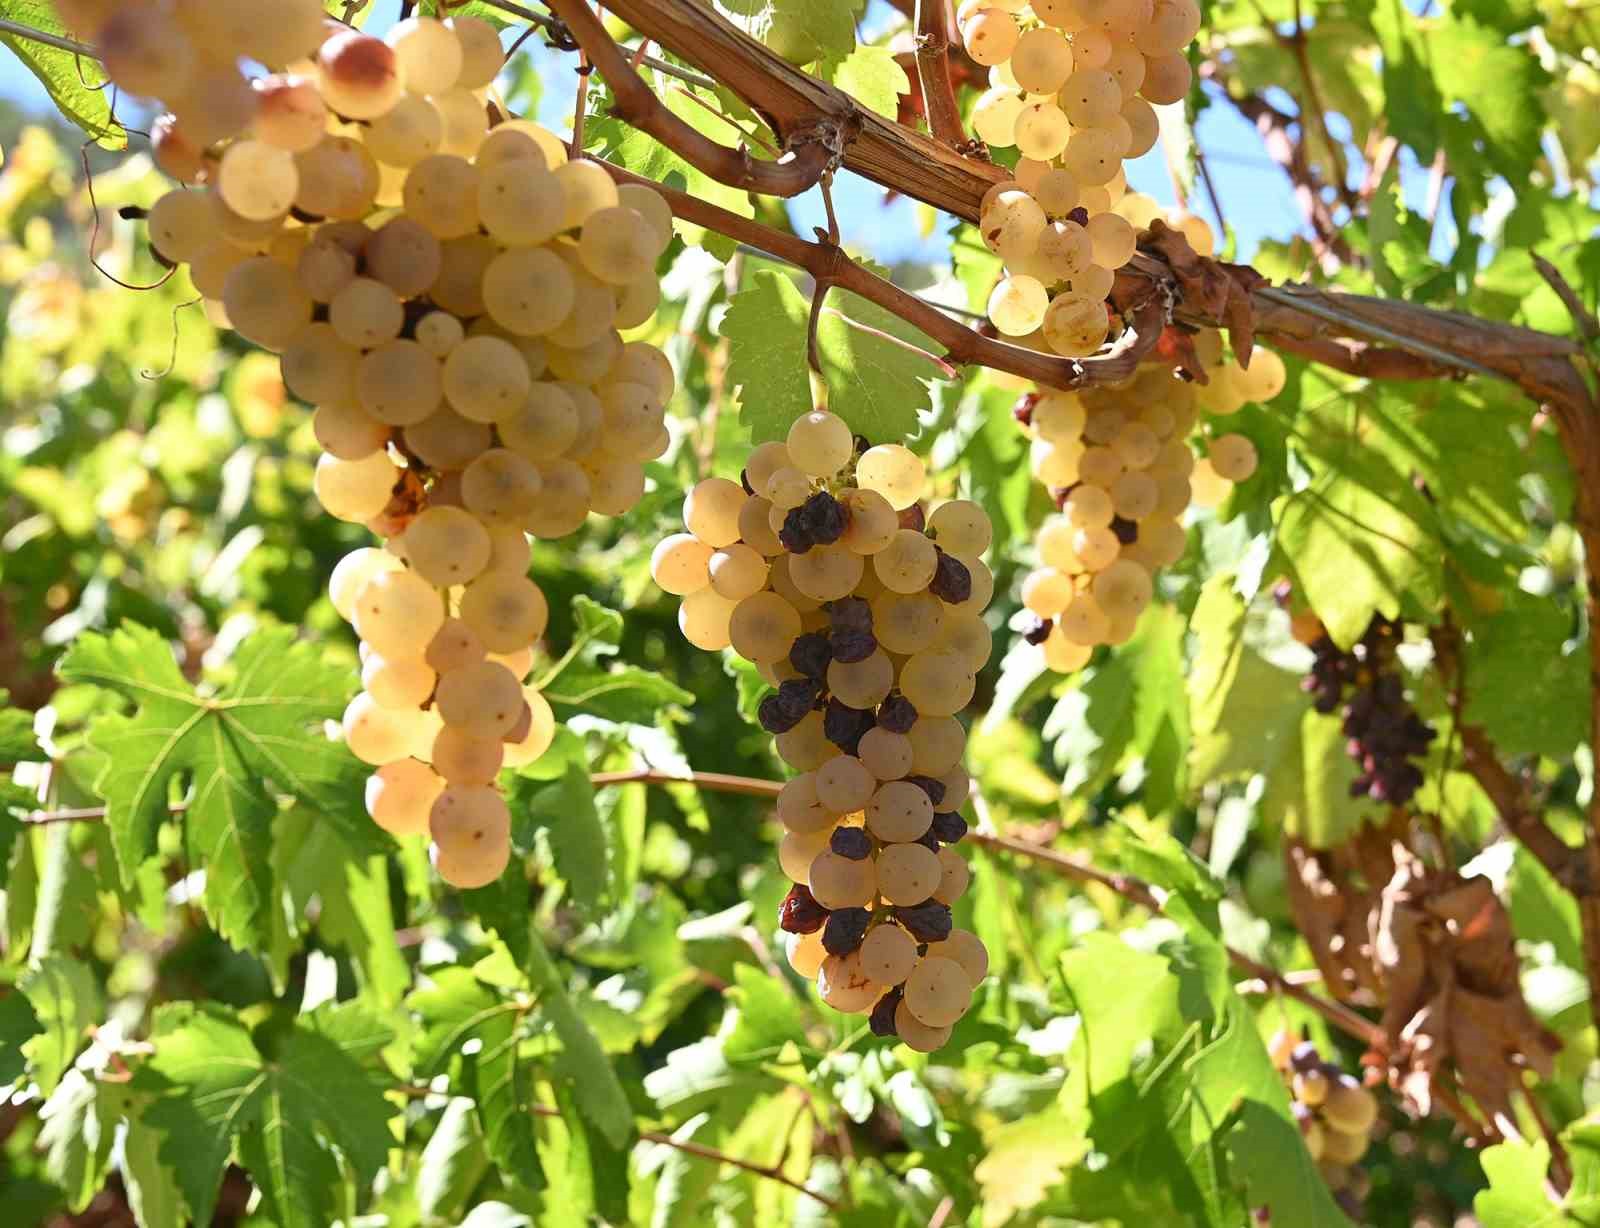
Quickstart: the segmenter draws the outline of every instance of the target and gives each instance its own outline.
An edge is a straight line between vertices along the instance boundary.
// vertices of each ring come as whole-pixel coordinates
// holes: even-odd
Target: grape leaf
[[[27,1059],[29,1073],[45,1095],[54,1090],[86,1042],[88,1028],[102,1020],[102,993],[90,967],[85,962],[60,953],[49,955],[22,977],[17,987],[31,1005],[40,1030],[24,1044],[22,1052]]]
[[[1300,688],[1300,675],[1267,660],[1245,636],[1245,605],[1234,590],[1233,577],[1223,572],[1206,582],[1190,623],[1200,645],[1187,674],[1194,732],[1188,762],[1191,781],[1202,782],[1231,776],[1264,775],[1265,787],[1260,803],[1263,823],[1282,826],[1320,848],[1339,842],[1361,821],[1361,811],[1350,801],[1348,790],[1356,771],[1346,752],[1338,719],[1317,714]]]
[[[848,55],[855,46],[855,21],[859,6],[855,0],[717,0],[717,7],[731,20],[791,63],[805,65],[828,57],[841,58]]]
[[[724,1039],[724,1053],[731,1062],[757,1060],[773,1057],[787,1042],[805,1043],[805,1022],[799,1003],[786,983],[742,962],[735,970],[736,987],[728,991],[740,1008],[737,1023]]]
[[[279,807],[270,786],[306,800],[324,798],[350,761],[345,749],[323,739],[313,726],[340,714],[350,679],[324,663],[319,650],[280,626],[259,631],[241,644],[231,663],[233,679],[216,694],[200,693],[181,676],[165,641],[152,629],[129,623],[112,633],[81,635],[63,659],[59,670],[65,681],[94,684],[119,693],[136,706],[133,715],[101,715],[90,727],[89,742],[106,760],[96,787],[107,802],[107,820],[124,883],[131,884],[140,865],[157,851],[157,832],[167,817],[171,786],[179,780],[192,790],[183,821],[189,860],[206,871],[205,908],[220,933],[237,947],[258,948],[268,939],[274,826]]]
[[[892,51],[888,47],[862,46],[857,48],[835,66],[832,75],[833,84],[850,95],[863,106],[891,120],[897,117],[900,96],[910,92],[910,81],[905,71],[895,59]]]
[[[125,1086],[88,1077],[81,1070],[72,1069],[66,1075],[38,1112],[42,1123],[38,1143],[46,1152],[45,1168],[52,1180],[66,1192],[68,1206],[75,1211],[81,1211],[102,1187],[109,1166],[116,1125],[125,1112],[129,1096]]]
[[[729,344],[728,381],[737,391],[740,402],[740,421],[749,429],[753,443],[785,438],[790,425],[813,408],[807,369],[806,334],[809,306],[789,276],[770,270],[758,270],[747,287],[732,297],[718,332]]]
[[[26,1066],[23,1046],[41,1032],[41,1023],[27,996],[18,989],[13,988],[0,997],[0,1090],[8,1088],[25,1072]]]
[[[1545,1195],[1550,1159],[1549,1143],[1541,1139],[1531,1142],[1524,1140],[1502,1143],[1485,1149],[1480,1162],[1490,1187],[1478,1193],[1472,1208],[1483,1228],[1575,1228],[1579,1222],[1571,1218]]]
[[[836,291],[829,296],[817,327],[817,350],[829,395],[829,408],[873,443],[901,441],[917,432],[919,411],[931,405],[926,380],[939,372],[926,355],[939,349],[933,341],[896,317],[853,294]],[[749,287],[733,297],[720,329],[730,344],[729,379],[739,390],[742,420],[756,442],[784,438],[794,420],[812,408],[806,341],[810,306],[790,278],[769,270],[757,270]]]
[[[63,115],[108,151],[126,148],[126,132],[111,113],[109,88],[96,88],[85,82],[101,74],[100,67],[88,57],[79,57],[72,52],[9,33],[0,33],[0,39],[42,84]],[[68,34],[50,0],[0,0],[0,16],[26,28],[56,35]]]
[[[472,1099],[456,1095],[449,1100],[418,1160],[416,1183],[419,1208],[426,1223],[459,1220],[461,1210],[489,1166],[489,1159]]]
[[[163,1166],[159,1158],[160,1134],[138,1116],[129,1121],[124,1139],[120,1172],[126,1186],[129,1203],[141,1228],[182,1228],[190,1222],[179,1185],[177,1173]]]
[[[661,708],[670,704],[692,706],[696,696],[656,671],[612,660],[618,654],[623,632],[623,616],[580,593],[573,598],[574,640],[565,654],[541,682],[540,688],[551,705],[574,708],[584,714],[608,720],[649,725],[657,724]]]
[[[1579,742],[1587,740],[1589,720],[1586,644],[1574,635],[1573,617],[1547,596],[1536,597],[1517,591],[1506,596],[1503,610],[1472,622],[1463,660],[1466,702],[1463,719],[1486,728],[1505,755],[1540,754],[1560,759],[1569,757]],[[1526,703],[1528,695],[1539,695],[1539,703]]]
[[[1497,171],[1519,181],[1527,178],[1540,154],[1539,145],[1546,118],[1538,97],[1550,77],[1526,46],[1508,44],[1503,33],[1462,15],[1450,14],[1428,30],[1426,37],[1433,73],[1447,105],[1465,105],[1486,138],[1488,159]]]
[[[366,1061],[393,1038],[393,1033],[358,1003],[326,1007],[295,1019],[269,1054],[258,1048],[249,1031],[229,1013],[215,1006],[180,1003],[157,1007],[153,1040],[155,1052],[134,1077],[133,1089],[155,1096],[142,1113],[142,1121],[161,1134],[159,1156],[175,1173],[196,1222],[209,1223],[224,1169],[234,1149],[263,1195],[265,1212],[284,1228],[322,1228],[340,1218],[344,1180],[341,1161],[363,1182],[371,1181],[382,1167],[392,1140],[387,1123],[397,1110],[383,1098],[388,1079]]]

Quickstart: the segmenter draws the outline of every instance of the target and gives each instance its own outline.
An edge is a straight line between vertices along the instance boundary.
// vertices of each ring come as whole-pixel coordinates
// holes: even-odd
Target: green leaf
[[[89,743],[106,758],[97,788],[107,801],[107,818],[124,883],[131,884],[140,865],[156,852],[157,831],[167,818],[172,785],[180,781],[192,791],[183,822],[190,862],[206,870],[205,910],[222,935],[238,947],[261,947],[268,940],[273,832],[279,803],[268,785],[306,800],[319,798],[350,761],[345,749],[322,738],[316,724],[340,716],[349,679],[341,670],[329,668],[314,645],[295,641],[293,629],[277,627],[258,631],[240,646],[231,663],[233,679],[215,695],[200,694],[183,679],[163,638],[148,628],[129,623],[110,635],[86,634],[75,642],[59,667],[64,680],[112,689],[135,704],[134,715],[101,715],[90,728]]]
[[[1301,675],[1268,660],[1246,634],[1246,607],[1233,588],[1233,577],[1224,572],[1207,580],[1189,625],[1199,644],[1188,674],[1189,697],[1193,706],[1193,739],[1189,759],[1190,778],[1196,783],[1233,776],[1262,775],[1266,781],[1260,804],[1263,823],[1293,832],[1319,848],[1339,842],[1361,822],[1361,810],[1352,803],[1348,790],[1356,769],[1346,754],[1339,719],[1317,714],[1300,686]]]
[[[1468,17],[1451,14],[1427,31],[1425,38],[1435,78],[1448,104],[1465,105],[1487,140],[1489,161],[1502,174],[1519,178],[1526,177],[1540,156],[1540,136],[1547,118],[1537,99],[1549,77],[1526,45],[1508,44],[1502,31],[1486,27]]]
[[[862,45],[837,64],[833,73],[833,84],[847,93],[865,107],[891,120],[897,118],[899,96],[910,92],[910,79],[889,48]]]
[[[575,626],[573,643],[540,686],[551,705],[574,708],[586,715],[619,722],[654,725],[662,708],[668,705],[692,706],[696,696],[655,671],[613,660],[618,655],[623,629],[622,616],[581,593],[574,597],[572,605]]]
[[[563,985],[558,968],[551,960],[539,936],[530,923],[528,930],[526,972],[539,997],[540,1008],[561,1041],[564,1050],[560,1066],[563,1083],[571,1088],[573,1099],[586,1120],[595,1126],[612,1148],[622,1149],[634,1132],[633,1112],[616,1074],[591,1030],[575,1008]]]
[[[1505,755],[1537,754],[1565,760],[1589,734],[1586,643],[1575,636],[1572,616],[1549,598],[1517,592],[1510,593],[1501,612],[1473,621],[1463,656],[1465,706],[1462,719],[1484,727]],[[1537,703],[1526,702],[1530,695],[1540,696]]]
[[[918,430],[918,412],[931,404],[926,382],[940,373],[924,352],[938,352],[936,343],[887,312],[853,294],[837,291],[830,293],[817,327],[817,350],[829,392],[829,408],[845,420],[855,432],[874,442],[899,442]],[[784,438],[792,422],[813,408],[807,356],[807,334],[810,306],[788,275],[758,269],[748,288],[733,296],[720,328],[730,347],[728,378],[739,390],[742,421],[756,442]]]
[[[128,1097],[125,1087],[86,1076],[81,1070],[70,1070],[40,1109],[41,1128],[38,1142],[46,1151],[45,1168],[51,1179],[65,1191],[69,1208],[80,1212],[101,1189],[108,1171],[117,1122],[123,1115]]]
[[[724,1040],[724,1052],[730,1063],[774,1057],[787,1042],[805,1043],[805,1017],[795,996],[787,983],[749,964],[740,964],[735,970],[735,988],[728,991],[739,1007],[738,1021]]]
[[[813,408],[807,369],[806,334],[809,306],[788,275],[769,270],[756,271],[748,288],[732,296],[719,332],[729,345],[728,381],[739,393],[741,422],[750,432],[754,443],[785,438],[790,425]]]
[[[417,1171],[417,1192],[419,1207],[425,1223],[453,1223],[488,1168],[489,1163],[473,1100],[458,1096],[450,1098],[421,1155]]]
[[[1362,482],[1359,476],[1333,472],[1283,501],[1278,514],[1278,547],[1293,560],[1304,595],[1338,645],[1349,648],[1365,633],[1374,613],[1397,619],[1409,597],[1429,609],[1437,602],[1442,586],[1442,548],[1426,505],[1413,488],[1393,486],[1381,492]]]
[[[130,1120],[124,1138],[121,1172],[127,1191],[129,1203],[141,1228],[182,1228],[190,1222],[175,1171],[161,1164],[159,1156],[160,1134],[145,1123],[141,1116]]]
[[[585,919],[597,918],[604,904],[613,898],[608,833],[601,824],[595,801],[595,791],[586,767],[581,763],[568,763],[562,775],[554,781],[520,781],[514,798],[518,814],[531,820],[535,829],[544,831],[557,872],[569,887],[571,903]]]
[[[98,65],[69,51],[9,33],[0,33],[0,39],[40,81],[64,116],[104,148],[117,151],[126,147],[126,132],[110,113],[110,88],[96,88],[85,82],[102,74]],[[0,0],[0,16],[27,28],[55,35],[68,34],[50,0]]]
[[[1579,1223],[1564,1214],[1544,1193],[1551,1159],[1549,1143],[1541,1139],[1533,1142],[1522,1140],[1498,1144],[1484,1150],[1480,1163],[1490,1187],[1477,1194],[1472,1207],[1483,1228],[1562,1228]]]
[[[39,1035],[42,1029],[40,1021],[27,996],[18,989],[10,989],[0,1000],[0,1090],[10,1087],[22,1076],[26,1068],[23,1046]]]
[[[0,763],[13,764],[23,762],[42,761],[47,757],[41,750],[34,732],[34,714],[26,710],[9,706],[9,695],[4,689],[0,689]]]
[[[387,1124],[396,1111],[383,1096],[388,1078],[364,1062],[394,1035],[357,1003],[325,1008],[295,1019],[270,1055],[261,1051],[240,1022],[218,1007],[184,1003],[160,1007],[156,1015],[153,1040],[155,1052],[134,1078],[135,1089],[158,1097],[145,1109],[143,1120],[162,1135],[158,1155],[177,1173],[184,1196],[197,1222],[210,1222],[222,1173],[234,1149],[262,1192],[265,1212],[284,1228],[322,1228],[342,1216],[345,1165],[363,1185],[383,1166],[392,1139]]]
[[[87,1029],[102,1020],[103,1003],[100,988],[89,965],[64,953],[50,955],[21,978],[17,987],[31,1006],[40,1030],[22,1046],[29,1072],[46,1095],[53,1091],[87,1041]]]
[[[319,934],[330,943],[344,947],[360,970],[363,986],[377,1003],[390,1008],[398,1004],[411,982],[411,970],[395,938],[395,920],[390,898],[388,857],[378,856],[362,859],[344,853],[340,864],[330,867],[330,889],[321,893],[322,910],[317,921]]]
[[[793,64],[805,65],[828,57],[841,58],[849,55],[855,45],[855,22],[858,6],[855,0],[716,0],[717,7],[736,24]]]

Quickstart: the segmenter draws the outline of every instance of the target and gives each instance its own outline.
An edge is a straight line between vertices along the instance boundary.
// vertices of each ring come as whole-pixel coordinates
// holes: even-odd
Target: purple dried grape
[[[935,853],[940,852],[940,841],[931,828],[912,842],[920,845]]]
[[[835,632],[846,631],[857,631],[870,632],[874,629],[870,603],[863,598],[855,597],[847,597],[829,603],[828,608],[831,629]]]
[[[898,513],[899,524],[902,529],[909,529],[919,532],[924,531],[926,524],[926,514],[920,502],[911,505]]]
[[[837,542],[849,524],[849,514],[846,507],[825,490],[811,496],[799,509],[806,532],[813,543],[819,545],[828,545]]]
[[[1036,618],[1022,629],[1022,637],[1028,644],[1036,646],[1042,644],[1047,640],[1054,626],[1053,620]]]
[[[1030,393],[1022,395],[1012,407],[1012,417],[1020,424],[1025,427],[1031,426],[1034,412],[1040,397],[1039,393]]]
[[[968,831],[968,823],[956,812],[940,812],[934,814],[929,830],[937,839],[946,844],[958,843]]]
[[[773,694],[765,697],[760,701],[757,711],[757,719],[762,729],[771,734],[776,735],[785,733],[797,726],[807,713],[803,712],[796,715],[786,708],[779,695]]]
[[[805,554],[816,544],[810,533],[802,512],[802,506],[791,509],[786,513],[783,524],[778,533],[780,543],[786,551],[792,554]]]
[[[972,579],[970,569],[958,559],[936,547],[936,566],[934,575],[928,586],[928,591],[948,604],[958,605],[968,600],[972,593]]]
[[[824,712],[824,733],[828,740],[849,754],[856,754],[861,737],[875,724],[873,712],[852,708],[835,699],[830,699]]]
[[[874,1006],[869,1015],[869,1027],[874,1035],[884,1037],[897,1035],[895,1019],[898,1006],[903,997],[903,988],[896,986],[885,993]]]
[[[1119,516],[1114,516],[1111,522],[1110,527],[1119,542],[1124,545],[1132,544],[1137,541],[1138,533],[1138,526],[1136,522]]]
[[[947,939],[953,927],[952,913],[948,906],[931,899],[917,905],[896,907],[893,911],[895,918],[921,943],[941,942]]]
[[[837,855],[856,861],[864,860],[871,855],[873,847],[872,839],[862,827],[841,827],[832,832],[829,849]]]
[[[789,657],[790,665],[807,678],[820,681],[825,678],[828,665],[834,657],[827,635],[815,632],[800,635],[790,649]]]
[[[942,782],[934,778],[923,775],[914,775],[905,778],[907,782],[922,789],[936,809],[944,799],[946,789]]]
[[[889,732],[901,734],[907,734],[914,725],[918,717],[916,707],[900,693],[891,693],[878,708],[877,723]]]
[[[833,911],[824,925],[822,943],[825,950],[832,956],[846,956],[858,949],[871,923],[872,913],[866,908],[846,908]]]
[[[831,636],[831,651],[834,659],[845,664],[860,662],[873,655],[878,646],[875,636],[870,631],[852,630],[836,631]]]
[[[817,902],[807,886],[796,883],[780,905],[779,916],[780,927],[784,932],[802,934],[811,933],[822,927],[829,916],[829,911]]]

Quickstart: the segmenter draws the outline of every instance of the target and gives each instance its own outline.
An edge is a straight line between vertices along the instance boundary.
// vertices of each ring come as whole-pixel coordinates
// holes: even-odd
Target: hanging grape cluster
[[[1127,196],[1123,160],[1149,152],[1159,135],[1154,105],[1179,101],[1187,94],[1192,74],[1184,51],[1199,29],[1200,12],[1195,0],[1127,0],[1093,4],[1071,0],[966,0],[957,15],[967,53],[989,69],[991,87],[973,107],[972,129],[991,146],[1017,148],[1021,156],[1012,180],[994,186],[981,201],[979,227],[984,241],[1004,262],[1007,274],[995,287],[988,304],[989,319],[1001,333],[1035,349],[1071,357],[1089,356],[1106,340],[1110,326],[1105,305],[1116,271],[1134,255],[1137,230],[1161,211],[1147,196]],[[1187,231],[1191,219],[1173,219]]]
[[[872,1030],[927,1052],[944,1044],[987,971],[987,954],[975,934],[953,927],[951,907],[969,886],[970,870],[954,846],[967,831],[959,813],[972,785],[962,764],[966,734],[956,715],[972,700],[977,673],[991,654],[991,634],[981,616],[994,585],[981,556],[991,542],[990,520],[975,503],[954,499],[924,513],[925,469],[917,456],[896,443],[868,447],[834,414],[818,411],[797,420],[784,443],[764,443],[752,451],[740,483],[713,477],[694,486],[684,504],[685,533],[665,538],[653,554],[652,575],[663,589],[682,598],[679,625],[690,642],[711,652],[731,646],[776,690],[761,701],[758,717],[796,773],[779,794],[780,865],[794,885],[779,911],[790,963],[838,1011],[869,1015]]]
[[[1361,1216],[1360,1174],[1353,1168],[1367,1152],[1379,1113],[1378,1101],[1357,1079],[1321,1057],[1315,1044],[1307,1039],[1298,1041],[1286,1030],[1273,1037],[1269,1051],[1291,1095],[1291,1108],[1309,1153],[1343,1209],[1353,1217]]]
[[[655,263],[671,239],[671,211],[653,189],[621,186],[594,162],[570,162],[555,136],[523,120],[491,124],[486,94],[503,61],[494,27],[470,17],[402,20],[381,40],[324,20],[317,2],[276,4],[268,20],[255,3],[99,6],[75,0],[62,8],[73,26],[92,31],[114,81],[134,93],[162,96],[173,109],[155,125],[156,161],[188,186],[162,196],[147,214],[149,240],[161,259],[186,266],[212,317],[279,357],[285,386],[315,408],[313,430],[324,451],[315,470],[314,493],[333,516],[368,526],[387,547],[359,549],[340,562],[330,582],[332,603],[360,635],[364,687],[343,716],[350,751],[375,769],[366,796],[372,819],[396,834],[431,834],[438,872],[455,886],[482,886],[508,864],[510,812],[495,783],[500,769],[536,760],[553,739],[554,715],[537,689],[524,684],[549,615],[545,596],[529,575],[531,538],[561,538],[594,513],[620,516],[644,493],[644,463],[667,449],[664,409],[675,376],[661,351],[617,333],[648,319],[659,297]],[[240,56],[278,70],[246,80]]]
[[[1376,614],[1361,639],[1347,651],[1339,648],[1314,614],[1304,613],[1292,617],[1291,627],[1296,638],[1313,650],[1313,664],[1302,685],[1319,713],[1330,715],[1340,711],[1347,753],[1361,770],[1349,787],[1350,795],[1400,807],[1410,802],[1425,781],[1416,759],[1425,755],[1438,732],[1415,712],[1408,697],[1394,650],[1404,638],[1404,625]],[[1275,595],[1283,606],[1290,602],[1287,586],[1280,586]]]
[[[1187,536],[1180,519],[1190,504],[1215,505],[1234,481],[1247,479],[1257,466],[1254,446],[1243,435],[1225,434],[1209,437],[1206,456],[1197,460],[1188,441],[1202,407],[1214,414],[1235,413],[1244,403],[1237,380],[1221,396],[1175,377],[1169,365],[1147,364],[1125,383],[1072,391],[1047,390],[1022,397],[1014,414],[1032,438],[1030,464],[1035,475],[1049,490],[1062,515],[1045,521],[1035,537],[1041,565],[1025,578],[1020,596],[1034,620],[1023,634],[1041,647],[1048,667],[1066,673],[1084,666],[1098,645],[1126,643],[1153,595],[1155,573],[1183,556]],[[1282,360],[1258,350],[1248,391],[1265,397],[1282,388]]]

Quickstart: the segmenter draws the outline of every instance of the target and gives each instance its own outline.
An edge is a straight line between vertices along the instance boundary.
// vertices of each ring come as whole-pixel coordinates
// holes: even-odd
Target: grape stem
[[[950,71],[949,23],[946,0],[915,0],[916,64],[929,130],[936,139],[955,146],[963,145],[965,138]]]
[[[731,186],[785,198],[799,195],[816,185],[833,158],[826,142],[819,140],[800,143],[785,157],[777,162],[758,161],[744,148],[734,149],[715,142],[668,109],[633,68],[629,60],[585,0],[548,0],[549,7],[573,34],[589,63],[601,72],[612,92],[612,112],[635,128],[657,139],[711,178]]]
[[[72,39],[35,28],[7,19],[0,19],[0,33],[38,43],[92,59],[99,59],[94,48]]]

